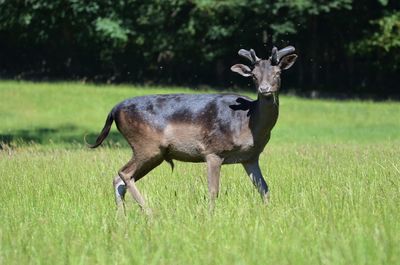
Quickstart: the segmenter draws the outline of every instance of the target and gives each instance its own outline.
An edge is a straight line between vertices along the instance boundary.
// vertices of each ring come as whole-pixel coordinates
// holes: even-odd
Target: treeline
[[[289,44],[296,47],[299,58],[291,74],[285,76],[284,86],[300,90],[312,90],[383,93],[388,94],[398,91],[400,59],[400,1],[378,0],[231,0],[227,1],[195,0],[94,0],[90,1],[68,0],[0,0],[0,78],[42,79],[72,79],[111,82],[122,82],[221,86],[244,85],[229,70],[231,65],[240,60],[236,52],[241,48],[254,48],[259,57],[268,57],[273,44],[281,48]]]

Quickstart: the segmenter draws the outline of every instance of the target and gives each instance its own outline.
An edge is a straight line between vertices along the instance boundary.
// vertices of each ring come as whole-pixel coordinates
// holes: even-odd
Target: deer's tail
[[[86,142],[86,135],[84,140],[86,144],[89,148],[95,148],[101,145],[108,135],[112,125],[114,118],[113,111],[111,111],[107,117],[105,124],[101,132],[98,136],[95,143],[94,144],[90,144]]]

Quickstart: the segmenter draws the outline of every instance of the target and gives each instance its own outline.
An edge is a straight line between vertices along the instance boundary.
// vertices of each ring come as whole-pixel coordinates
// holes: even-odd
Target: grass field
[[[115,213],[111,182],[118,169],[130,158],[131,152],[114,127],[105,147],[89,151],[83,144],[83,137],[86,133],[92,141],[102,127],[107,114],[115,104],[125,98],[143,94],[192,92],[181,88],[149,88],[126,86],[99,86],[74,83],[32,83],[1,81],[0,86],[0,175],[0,264],[303,264],[400,264],[400,104],[396,102],[380,102],[312,100],[281,96],[280,117],[261,159],[262,170],[271,189],[271,203],[266,208],[240,165],[225,166],[222,171],[220,196],[213,214],[208,211],[207,189],[204,164],[177,163],[174,173],[165,162],[137,184],[153,210],[153,218],[145,217],[135,204],[129,203],[127,217],[118,217]]]

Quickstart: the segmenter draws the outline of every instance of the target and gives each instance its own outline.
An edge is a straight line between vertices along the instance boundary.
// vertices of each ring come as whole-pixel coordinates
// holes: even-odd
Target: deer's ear
[[[298,56],[296,54],[292,54],[287,56],[286,56],[281,59],[279,65],[279,66],[282,70],[286,70],[290,68],[295,62]]]
[[[235,72],[245,77],[247,77],[251,76],[251,70],[248,66],[241,64],[236,64],[231,67],[231,71]]]

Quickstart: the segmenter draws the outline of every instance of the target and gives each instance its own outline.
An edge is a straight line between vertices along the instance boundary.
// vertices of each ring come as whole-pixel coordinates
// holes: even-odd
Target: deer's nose
[[[267,85],[260,85],[259,90],[261,93],[266,93],[271,91],[272,90],[271,86]]]

